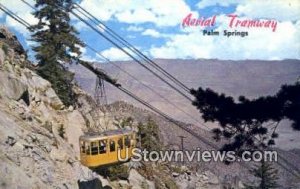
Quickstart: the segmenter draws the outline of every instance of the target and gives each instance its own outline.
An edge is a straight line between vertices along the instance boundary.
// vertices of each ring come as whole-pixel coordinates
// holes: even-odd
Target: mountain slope
[[[178,60],[158,59],[154,61],[167,70],[178,79],[191,88],[196,88],[200,86],[212,88],[214,90],[236,97],[243,95],[249,98],[255,98],[264,95],[271,95],[276,93],[282,84],[290,84],[296,82],[300,75],[300,60],[294,60],[272,61],[250,60],[238,61],[204,60]],[[189,114],[187,115],[165,101],[111,64],[98,64],[100,68],[106,71],[110,76],[115,77],[122,86],[128,89],[158,108],[172,116],[175,119],[194,124],[204,129],[208,129],[202,126],[199,122],[203,122],[198,111],[192,104],[138,64],[130,61],[124,62],[116,62],[120,67],[130,73],[162,95]],[[277,146],[283,149],[290,149],[297,148],[300,141],[297,131],[296,134],[289,126],[289,121],[283,121],[279,126],[279,130],[280,136],[277,142]],[[94,91],[95,77],[88,71],[80,66],[74,65],[70,69],[76,71],[78,83],[92,95]],[[121,100],[131,103],[142,108],[140,104],[108,84],[106,84],[106,90],[109,102]],[[214,127],[218,124],[210,123],[205,123],[209,127]],[[195,119],[191,119],[190,115]]]

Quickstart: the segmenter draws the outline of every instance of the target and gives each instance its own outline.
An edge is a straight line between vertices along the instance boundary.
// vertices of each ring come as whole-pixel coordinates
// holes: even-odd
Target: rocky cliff
[[[12,34],[8,32],[6,28],[1,28],[0,53],[0,141],[0,167],[1,171],[0,184],[0,188],[22,188],[26,189],[31,188],[79,188],[79,183],[102,178],[87,168],[82,166],[79,161],[78,142],[78,138],[87,128],[85,118],[79,109],[74,109],[74,107],[65,107],[60,100],[52,88],[50,83],[38,76],[35,72],[28,68],[29,63],[26,59],[23,49]],[[65,131],[63,133],[59,132],[60,129]],[[80,96],[84,96],[83,91]]]

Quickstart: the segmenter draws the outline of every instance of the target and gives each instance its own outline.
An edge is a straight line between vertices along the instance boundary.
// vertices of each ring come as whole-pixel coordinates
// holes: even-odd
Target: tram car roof
[[[90,132],[86,133],[78,138],[81,140],[89,141],[98,140],[111,136],[115,136],[122,135],[131,134],[135,131],[131,129],[118,129],[116,130],[109,130],[102,132]]]

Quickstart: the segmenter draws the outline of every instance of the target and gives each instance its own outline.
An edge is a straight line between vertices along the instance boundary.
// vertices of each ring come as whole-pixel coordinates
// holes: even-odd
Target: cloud
[[[300,6],[300,2],[296,0],[260,1],[228,0],[230,1],[202,0],[197,5],[198,8],[204,8],[217,5],[224,6],[236,5],[236,11],[234,14],[238,15],[240,20],[261,18],[270,19],[274,19],[278,21],[276,32],[272,32],[271,29],[263,28],[228,28],[229,18],[225,15],[217,15],[217,26],[214,30],[220,32],[220,36],[203,36],[202,31],[203,28],[198,27],[182,29],[183,34],[180,33],[170,36],[165,44],[161,46],[151,46],[150,53],[153,57],[160,58],[191,58],[195,59],[200,58],[212,59],[210,58],[239,60],[244,59],[264,59],[268,60],[289,59],[300,59]],[[237,36],[229,37],[223,36],[223,30],[238,31],[248,31],[248,36],[242,38]]]
[[[168,58],[172,59],[176,58],[180,58],[184,59],[189,58],[195,59],[200,58],[210,58],[212,57],[211,52],[212,44],[211,38],[202,38],[200,37],[201,33],[190,33],[188,34],[177,34],[171,37],[169,41],[164,45],[160,47],[153,47],[150,49],[150,53],[153,57],[158,58]]]
[[[107,58],[112,61],[131,60],[129,59],[131,58],[119,49],[114,47],[111,47],[111,48],[101,51],[100,53]],[[127,48],[124,49],[128,50]]]
[[[39,21],[30,13],[34,11],[28,6],[21,1],[3,0],[5,1],[1,2],[2,4],[16,14],[23,19],[28,23],[31,25],[35,24]],[[1,15],[1,17],[4,17],[5,15],[5,25],[6,25],[15,29],[20,32],[23,36],[27,37],[29,35],[29,31],[21,24],[12,18],[4,14]],[[29,3],[33,5],[34,3],[34,1],[32,0],[28,0]]]
[[[139,32],[139,31],[143,31],[145,29],[143,27],[133,26],[129,26],[126,30],[128,31]]]
[[[228,37],[223,36],[223,30],[229,30],[234,31],[234,29],[229,29],[228,26],[229,19],[224,14],[216,18],[220,21],[220,25],[214,31],[220,31],[220,36],[203,36],[201,31],[192,30],[191,32],[182,34],[176,34],[169,38],[169,40],[163,45],[158,47],[154,46],[150,49],[150,54],[156,58],[191,58],[195,59],[200,58],[212,59],[210,58],[239,60],[244,59],[264,59],[268,60],[281,59],[300,59],[300,55],[299,51],[300,47],[300,21],[294,24],[290,21],[282,22],[278,23],[277,29],[274,33],[270,29],[262,28],[234,28],[238,31],[247,31],[249,36],[241,37],[238,36]],[[239,19],[246,19],[245,17]]]
[[[83,7],[88,10],[100,20],[107,21],[112,19],[116,19],[121,22],[133,24],[149,23],[153,23],[157,26],[161,27],[168,26],[175,26],[179,24],[182,20],[182,18],[192,11],[188,5],[182,0],[175,0],[177,1],[169,0],[163,0],[165,1],[157,0],[140,1],[126,0],[84,0],[79,4]],[[198,14],[195,11],[194,14]]]
[[[123,12],[118,13],[115,15],[118,20],[118,21],[126,23],[133,23],[138,24],[148,22],[155,22],[156,19],[155,14],[154,14],[149,10],[145,9],[145,10],[136,9],[138,10],[130,11],[132,10],[127,10]]]
[[[4,6],[8,8],[14,12],[20,14],[29,12],[29,13],[33,11],[29,6],[25,4],[21,1],[5,0],[1,1],[1,2]],[[33,5],[34,5],[34,0],[28,0],[27,2]]]
[[[237,6],[236,11],[237,15],[245,16],[251,18],[268,18],[275,19],[281,21],[295,21],[300,19],[300,1],[298,0],[279,0],[275,1],[271,0],[266,0],[262,1],[249,1],[242,3]]]
[[[219,6],[227,7],[231,5],[236,6],[236,15],[243,16],[251,18],[266,18],[275,19],[281,21],[295,21],[300,19],[300,0],[266,0],[262,1],[256,0],[251,1],[241,0],[229,0],[225,1],[211,0],[201,0],[197,5],[198,9],[203,9],[209,7],[218,5]]]
[[[156,38],[162,37],[161,36],[161,34],[157,31],[153,29],[149,29],[145,30],[142,34],[142,35],[149,36]]]
[[[203,9],[209,7],[218,5],[220,6],[227,7],[233,4],[235,4],[243,2],[245,0],[228,0],[224,1],[214,0],[201,0],[200,2],[195,5],[200,9]]]
[[[125,8],[128,1],[127,0],[119,1],[118,3],[112,0],[84,0],[80,2],[80,5],[87,10],[96,17],[101,20],[106,21],[110,19],[116,12],[124,11],[127,8]]]
[[[243,37],[224,37],[222,31],[228,29],[228,24],[229,18],[225,15],[217,15],[218,24],[216,30],[220,31],[220,36],[203,36],[200,28],[181,28],[176,34],[162,33],[167,31],[164,27],[180,26],[183,18],[189,13],[193,13],[194,17],[198,17],[198,13],[192,11],[188,4],[182,0],[152,0],[144,1],[122,0],[82,0],[80,4],[98,18],[103,21],[111,20],[119,24],[119,22],[131,24],[126,30],[130,32],[141,32],[141,34],[150,38],[166,37],[166,43],[160,46],[152,45],[149,50],[150,55],[157,58],[207,58],[230,59],[278,59],[293,58],[300,59],[300,0],[280,0],[274,1],[268,0],[262,1],[230,0],[226,1],[206,0],[200,1],[197,5],[198,8],[204,8],[217,5],[220,6],[230,6],[234,5],[236,9],[235,14],[239,15],[239,19],[263,18],[279,20],[275,33],[268,29],[250,28],[231,28],[231,30],[248,31],[249,36]],[[4,0],[0,3],[2,3],[32,25],[38,21],[31,15],[32,9],[20,1]],[[100,52],[112,60],[127,60],[131,58],[118,49],[113,47]],[[4,14],[0,14],[7,26],[14,28],[25,37],[29,34],[25,28],[14,20]],[[88,27],[73,18],[76,28],[82,31]],[[86,59],[91,60],[96,60],[91,57],[92,54],[85,51],[82,56]],[[154,24],[153,28],[145,28],[146,25],[138,25],[148,23]],[[129,33],[129,37],[140,37],[135,33]],[[33,0],[29,0],[31,4],[34,4]]]
[[[154,29],[146,29],[145,31],[141,33],[141,35],[148,36],[155,38],[160,38],[164,37],[165,38],[172,37],[172,35],[167,33],[162,33]]]

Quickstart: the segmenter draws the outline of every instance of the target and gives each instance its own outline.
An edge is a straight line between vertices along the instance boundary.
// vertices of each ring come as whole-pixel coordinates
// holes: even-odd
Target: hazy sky
[[[300,59],[300,0],[254,0],[250,1],[242,0],[229,0],[225,1],[209,0],[144,0],[83,0],[78,2],[85,8],[111,28],[143,52],[152,58],[168,58],[195,59],[202,58],[209,59],[213,58],[222,59],[231,59],[235,60],[244,59],[258,59],[269,60],[292,59]],[[80,33],[80,38],[85,42],[92,46],[105,56],[112,60],[125,60],[130,59],[126,55],[108,42],[77,19],[73,18],[72,23],[77,28]],[[228,14],[236,14],[239,20],[270,20],[277,21],[276,32],[269,28],[229,28],[230,19]],[[29,32],[23,27],[7,16],[0,12],[0,20],[1,24],[7,25],[13,30],[26,48],[32,45]],[[31,15],[32,10],[19,0],[1,0],[1,2],[31,24],[36,23],[36,19]],[[211,28],[197,27],[191,27],[183,28],[181,25],[183,19],[191,12],[194,18],[199,18],[203,17],[208,18],[216,15],[216,22],[215,26]],[[248,32],[248,36],[242,37],[238,36],[232,37],[223,36],[223,30],[234,31],[243,31]],[[83,53],[83,58],[90,60],[100,60],[98,56],[86,49],[82,49]],[[220,36],[203,36],[203,29],[209,30],[213,29],[220,32]],[[33,5],[33,0],[26,0]]]

